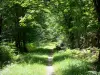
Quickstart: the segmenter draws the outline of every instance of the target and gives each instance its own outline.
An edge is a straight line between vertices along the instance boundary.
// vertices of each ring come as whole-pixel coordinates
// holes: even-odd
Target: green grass
[[[0,75],[46,75],[46,68],[48,55],[45,53],[44,54],[40,52],[35,53],[33,52],[30,53],[20,54],[14,57],[15,59],[14,63],[10,65],[4,67],[1,71]]]
[[[38,49],[37,49],[29,53],[28,53],[21,54],[14,56],[13,64],[9,64],[8,66],[3,67],[2,71],[1,69],[0,75],[46,75],[46,68],[47,62],[49,51],[51,49],[44,49],[40,48]]]
[[[42,64],[46,65],[47,63],[48,55],[44,54],[44,55],[40,53],[41,54],[37,53],[26,53],[28,54],[23,54],[19,55],[19,58],[17,60],[18,63],[22,63],[33,64],[35,63]]]
[[[67,49],[66,51],[62,50],[58,51],[54,51],[53,58],[53,64],[55,72],[55,75],[93,75],[93,73],[91,72],[95,71],[95,66],[92,66],[94,65],[90,63],[94,62],[96,59],[97,61],[98,53],[97,51],[95,54],[93,54],[89,51],[91,50],[78,51],[80,50],[73,50]],[[31,48],[30,52],[29,53],[25,53],[17,55],[13,57],[14,59],[13,64],[9,64],[8,66],[2,67],[4,68],[0,71],[0,75],[46,75],[46,67],[48,63],[47,64],[48,56],[50,53],[53,47],[55,47],[55,45],[51,44],[48,45],[50,46],[47,45],[41,48],[36,48],[31,45],[32,46],[27,48]],[[90,73],[92,74],[89,74]]]
[[[44,55],[44,54],[47,55],[50,53],[51,49],[45,48],[38,48],[30,52],[35,53],[36,53]]]
[[[48,42],[50,43],[46,43],[41,47],[49,49],[54,49],[56,47],[57,43],[58,42]]]
[[[38,64],[12,64],[7,66],[1,70],[0,75],[46,75],[46,66]]]
[[[97,60],[98,54],[98,52],[97,52],[94,54],[91,53],[90,50],[86,50],[88,51],[84,50],[85,51],[74,50],[67,49],[66,51],[59,51],[55,53],[54,52],[53,59],[53,63],[55,64],[53,64],[55,71],[55,75],[97,75],[96,69],[96,66],[92,64],[93,62]],[[95,72],[96,74],[94,74]]]
[[[53,57],[54,57],[53,61],[54,59],[54,62],[62,61],[68,58],[75,59],[83,60],[87,62],[93,62],[98,59],[98,51],[94,54],[89,51],[91,50],[86,50],[88,51],[84,50],[86,51],[74,50],[67,49],[66,51],[62,51],[64,50],[54,53]],[[92,60],[91,61],[91,59],[92,59]]]
[[[88,71],[88,64],[82,61],[75,59],[66,59],[60,62],[56,62],[54,65],[55,69],[55,75],[86,75]]]

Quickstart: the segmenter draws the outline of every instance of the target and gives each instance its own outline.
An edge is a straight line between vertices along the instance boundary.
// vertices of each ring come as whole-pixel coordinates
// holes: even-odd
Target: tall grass
[[[98,56],[98,51],[95,53],[91,53],[90,50],[82,50],[84,51],[76,50],[72,50],[68,49],[65,51],[60,51],[56,53],[54,53],[53,58],[54,56],[53,62],[54,60],[54,65],[53,65],[55,69],[55,75],[97,75],[96,68],[96,66],[92,66],[94,65],[90,63],[95,62],[93,61],[97,60]]]
[[[82,61],[75,59],[67,59],[60,62],[56,62],[54,65],[55,69],[55,75],[86,75],[88,70],[88,64]]]
[[[44,65],[34,64],[14,64],[6,66],[2,71],[1,69],[0,75],[46,75],[46,67]]]
[[[54,62],[56,62],[64,60],[67,58],[77,59],[82,60],[89,62],[93,62],[98,59],[98,51],[95,53],[91,53],[91,51],[89,50],[82,50],[84,51],[76,50],[72,50],[68,49],[65,51],[61,51],[54,53],[53,58],[54,56]],[[91,61],[91,59],[92,59],[92,60]]]
[[[29,53],[25,54],[21,54],[17,60],[18,63],[22,63],[33,64],[35,63],[42,64],[46,65],[47,63],[48,56],[45,54],[44,55],[40,53],[41,54],[37,53]]]
[[[0,71],[0,75],[46,75],[46,70],[47,60],[47,56],[48,58],[47,54],[44,53],[44,54],[40,52],[36,53],[32,52],[30,53],[20,54],[16,56],[15,55],[15,60],[13,64],[10,64],[6,66]]]
[[[49,48],[49,46],[47,46],[43,48],[36,48],[32,43],[31,45],[29,44],[28,43],[27,48],[29,51],[29,53],[25,53],[12,56],[14,59],[13,60],[13,64],[10,64],[4,67],[3,68],[0,72],[0,75],[46,75],[46,66],[48,63],[47,64],[48,56],[49,55],[51,51],[51,45],[52,47],[51,43]]]

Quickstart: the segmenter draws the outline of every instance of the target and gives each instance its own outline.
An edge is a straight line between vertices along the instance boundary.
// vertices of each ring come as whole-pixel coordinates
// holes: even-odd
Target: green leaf
[[[45,9],[42,10],[46,12],[48,13],[52,13],[51,12],[50,10],[45,8]]]

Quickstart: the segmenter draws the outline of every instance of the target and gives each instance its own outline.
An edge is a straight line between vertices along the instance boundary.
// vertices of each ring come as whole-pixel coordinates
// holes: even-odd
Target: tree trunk
[[[2,17],[0,15],[0,44],[2,39],[1,37],[2,27]]]
[[[26,47],[26,32],[24,30],[23,34],[22,38],[23,36],[23,50],[24,52],[28,52],[27,48]]]
[[[20,33],[21,35],[19,22],[19,17],[18,17],[16,12],[16,16],[15,19],[16,17],[15,24],[15,43],[16,47],[19,51],[20,53],[21,51],[21,41],[20,36],[21,38]]]
[[[98,24],[100,24],[100,0],[93,0],[95,9],[96,11],[98,20]],[[100,47],[100,26],[98,26],[97,33],[96,32],[97,41],[97,45],[96,45],[99,49]],[[100,52],[99,50],[99,55],[98,60],[100,63]]]

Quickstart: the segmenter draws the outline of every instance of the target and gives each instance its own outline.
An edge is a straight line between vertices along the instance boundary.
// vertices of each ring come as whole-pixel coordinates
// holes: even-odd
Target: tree
[[[0,44],[2,39],[1,37],[2,35],[1,36],[2,30],[2,19],[3,21],[2,16],[0,16]]]
[[[100,48],[100,0],[93,0],[95,8],[97,14],[98,24],[98,28],[96,34],[97,40],[96,38],[97,44],[96,46],[99,48]],[[99,55],[98,60],[100,63],[100,52],[99,50]]]

